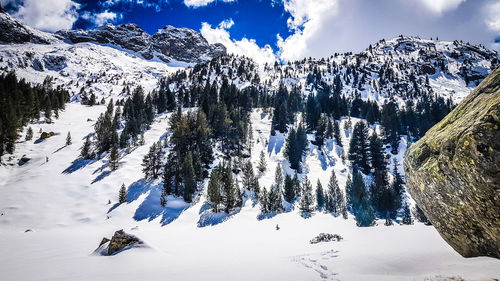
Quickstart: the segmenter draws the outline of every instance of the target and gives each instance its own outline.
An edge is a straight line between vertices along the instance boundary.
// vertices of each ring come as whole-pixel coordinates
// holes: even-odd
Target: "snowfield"
[[[493,280],[500,275],[500,260],[489,258],[462,258],[442,239],[434,228],[422,224],[385,226],[381,220],[375,227],[359,228],[351,216],[348,220],[317,212],[309,219],[303,218],[296,209],[259,221],[260,207],[247,198],[242,209],[223,221],[215,221],[213,225],[200,226],[199,222],[206,209],[206,196],[203,190],[191,206],[170,197],[165,208],[159,206],[160,183],[144,181],[141,164],[143,157],[153,142],[167,137],[168,113],[157,116],[150,130],[145,133],[146,144],[131,150],[128,154],[121,152],[120,168],[112,173],[107,166],[107,157],[94,161],[76,161],[85,137],[93,131],[94,122],[106,106],[85,107],[77,103],[69,103],[58,119],[51,124],[42,123],[32,124],[35,140],[39,135],[39,129],[56,132],[55,136],[38,143],[21,139],[16,145],[16,156],[26,155],[32,159],[22,167],[4,157],[10,165],[0,166],[0,280],[253,280],[463,280]],[[260,177],[260,185],[269,188],[274,178],[274,170],[278,162],[284,160],[283,152],[286,136],[278,134],[270,138],[271,117],[256,109],[252,114],[254,145],[252,159],[255,168],[261,149],[267,154],[268,171]],[[311,144],[309,148],[305,170],[313,186],[319,178],[326,187],[332,168],[336,171],[341,189],[345,186],[347,170],[334,143],[330,139],[323,149],[323,155]],[[112,256],[105,257],[92,254],[104,236],[109,238],[120,228],[144,240],[148,248],[133,248]],[[321,232],[341,235],[344,239],[339,242],[312,244],[308,242]],[[129,188],[128,203],[116,206],[119,189],[123,182]],[[73,144],[64,147],[66,135],[70,130]],[[288,163],[283,161],[283,169],[289,170]],[[345,130],[341,131],[346,145]],[[404,153],[403,141],[400,156]]]

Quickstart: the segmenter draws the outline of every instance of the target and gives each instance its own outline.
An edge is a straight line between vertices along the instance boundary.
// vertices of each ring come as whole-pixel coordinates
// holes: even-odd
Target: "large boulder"
[[[465,257],[486,256],[500,258],[500,68],[497,68],[448,115],[428,131],[425,136],[410,147],[405,155],[404,166],[410,193],[443,238],[458,252]]]

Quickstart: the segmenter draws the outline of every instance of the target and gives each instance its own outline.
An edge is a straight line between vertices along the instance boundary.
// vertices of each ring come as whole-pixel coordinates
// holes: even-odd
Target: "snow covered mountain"
[[[187,70],[185,75],[193,79],[176,79],[174,75],[170,80],[174,82],[174,88],[189,88],[193,86],[204,86],[207,80],[220,86],[224,78],[242,88],[251,86],[259,89],[276,90],[282,84],[292,87],[299,87],[305,95],[319,91],[336,91],[348,96],[359,96],[364,99],[376,100],[379,104],[383,104],[385,100],[392,97],[401,101],[419,97],[423,93],[435,93],[446,98],[451,98],[455,103],[459,102],[489,73],[500,64],[500,56],[497,52],[484,47],[458,41],[450,42],[413,37],[400,36],[389,40],[381,40],[358,54],[335,54],[328,58],[317,59],[309,58],[284,64],[266,65],[260,66],[248,58],[218,57],[209,62]]]
[[[234,84],[236,88],[274,96],[281,85],[298,90],[302,96],[323,93],[374,101],[381,106],[387,101],[395,100],[403,110],[408,101],[417,101],[425,95],[439,95],[459,103],[499,62],[499,54],[483,47],[465,43],[402,37],[377,42],[359,54],[338,54],[322,59],[305,59],[285,64],[259,65],[249,58],[227,55],[222,45],[209,45],[196,31],[168,26],[151,36],[134,24],[108,25],[90,31],[63,31],[53,34],[37,31],[12,18],[2,10],[0,14],[0,67],[2,74],[12,71],[29,82],[41,83],[50,75],[52,87],[60,86],[71,92],[71,102],[49,123],[40,118],[20,129],[15,153],[3,155],[0,170],[0,268],[3,280],[134,280],[148,279],[191,280],[455,280],[488,280],[499,275],[500,261],[488,258],[464,259],[448,246],[433,227],[416,222],[412,225],[400,225],[401,213],[393,226],[384,226],[384,220],[378,219],[374,227],[358,227],[352,214],[347,219],[317,210],[311,217],[303,216],[297,203],[289,204],[284,212],[261,216],[261,204],[251,192],[244,191],[242,205],[228,213],[211,211],[207,188],[209,178],[204,179],[192,202],[186,202],[179,196],[167,195],[165,205],[161,205],[163,183],[161,179],[147,179],[143,173],[143,161],[153,143],[171,141],[174,132],[169,131],[173,109],[154,114],[151,124],[143,129],[144,141],[119,150],[118,170],[110,171],[110,155],[107,151],[90,159],[81,159],[81,150],[86,140],[96,136],[96,122],[107,109],[105,105],[81,105],[82,94],[93,94],[107,103],[128,98],[131,90],[141,86],[146,94],[166,87],[177,95],[210,85]],[[351,165],[345,157],[357,123],[366,120],[342,115],[337,121],[342,142],[327,137],[323,146],[316,145],[314,132],[308,133],[303,168],[297,177],[326,186],[333,171],[343,192],[351,172]],[[272,132],[273,114],[270,108],[252,108],[248,113],[251,149],[244,159],[257,167],[262,151],[268,168],[257,176],[260,187],[269,191],[274,184],[276,167],[281,164],[285,174],[294,175],[285,152],[289,132]],[[148,247],[130,249],[109,257],[96,257],[93,252],[103,236],[107,237],[120,228],[141,238]],[[411,140],[402,135],[396,155],[387,147],[383,152],[387,162],[401,161]],[[345,240],[312,245],[308,242],[321,232],[340,234]],[[221,141],[213,140],[214,160],[209,169],[226,160]],[[117,199],[122,184],[128,189],[127,203],[119,204]],[[368,134],[375,132],[381,135],[384,129],[378,121],[367,127]],[[30,126],[37,141],[24,139]],[[231,174],[239,185],[242,181],[242,172]],[[52,137],[39,140],[42,132],[54,132]],[[184,109],[183,113],[196,111],[199,103]],[[372,175],[362,175],[368,185],[373,181]],[[66,136],[70,131],[72,143],[66,145]],[[391,165],[389,178],[392,182],[395,172]],[[297,113],[297,120],[306,119],[303,113]],[[123,133],[124,120],[120,120],[119,131]],[[405,192],[405,199],[412,204],[412,200]],[[395,167],[402,174],[402,167]]]

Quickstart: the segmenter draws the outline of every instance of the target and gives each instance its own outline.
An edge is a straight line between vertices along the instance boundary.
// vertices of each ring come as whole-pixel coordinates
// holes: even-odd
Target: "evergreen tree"
[[[242,180],[243,188],[254,192],[254,194],[258,197],[260,189],[259,186],[258,180],[255,175],[253,169],[253,167],[250,161],[247,161],[243,166],[242,173],[243,171]]]
[[[239,191],[234,182],[232,175],[231,165],[228,164],[226,167],[224,167],[221,179],[222,183],[222,193],[223,203],[225,208],[225,212],[228,213],[235,207],[237,207],[238,203]]]
[[[182,167],[182,178],[184,186],[184,192],[183,196],[185,201],[187,202],[191,202],[192,201],[192,197],[197,188],[196,177],[193,165],[193,158],[191,153],[190,152],[184,160]]]
[[[337,215],[343,212],[345,208],[345,201],[344,196],[338,184],[336,177],[335,171],[333,170],[332,169],[332,174],[329,180],[329,181],[327,189],[327,194],[326,207],[328,211],[333,213]]]
[[[32,140],[33,136],[33,131],[31,127],[29,127],[26,134],[25,139],[27,141]]]
[[[375,220],[375,213],[373,207],[372,207],[368,196],[363,196],[361,199],[360,205],[358,207],[354,212],[356,221],[358,226],[363,227],[371,226],[374,224]]]
[[[405,202],[403,209],[403,214],[402,223],[408,225],[414,224],[413,223],[411,215],[411,212],[409,206],[407,202]]]
[[[87,136],[85,140],[84,144],[81,150],[80,156],[84,159],[89,159],[93,158],[93,156],[91,152],[91,145],[89,136]]]
[[[295,198],[296,196],[296,189],[294,180],[288,174],[285,176],[284,185],[284,200],[291,203]]]
[[[208,199],[211,203],[212,208],[214,212],[216,212],[220,211],[219,207],[222,203],[222,183],[221,179],[222,173],[222,168],[219,164],[219,166],[214,168],[211,174],[210,179],[208,184],[207,193]]]
[[[124,184],[122,184],[122,185],[119,192],[119,200],[118,200],[120,204],[125,203],[127,202],[127,198],[128,192]]]
[[[316,195],[317,207],[319,211],[323,210],[325,206],[325,194],[321,183],[319,179],[318,178],[316,189]]]
[[[268,211],[271,212],[282,212],[283,210],[283,203],[282,205],[283,200],[282,193],[280,188],[277,184],[273,184],[270,189],[268,196]]]
[[[351,160],[353,167],[360,169],[366,174],[370,173],[370,167],[368,161],[368,144],[367,140],[368,136],[368,130],[365,123],[362,121],[358,121],[353,130],[352,137],[350,143],[349,150],[349,154],[348,158]]]
[[[270,212],[269,207],[269,195],[267,189],[264,187],[260,193],[260,200],[261,212],[262,214],[266,214]]]
[[[109,165],[111,170],[114,171],[118,168],[118,163],[119,157],[117,145],[114,145],[111,150],[109,161]]]
[[[312,185],[311,184],[308,178],[306,177],[303,182],[302,185],[300,203],[300,207],[299,207],[302,213],[312,213],[314,210],[312,205],[313,205]]]
[[[306,132],[303,126],[299,125],[298,129],[296,131],[293,127],[288,136],[286,145],[285,149],[285,153],[290,163],[290,167],[300,171],[300,164],[305,153],[308,144]]]
[[[333,135],[337,145],[341,147],[343,146],[342,143],[340,132],[339,126],[336,120],[335,122],[334,120],[333,125]]]
[[[72,144],[72,141],[71,136],[69,131],[66,138],[66,146],[68,146]]]
[[[260,154],[259,163],[257,169],[258,169],[260,173],[264,173],[267,169],[267,165],[264,152],[263,149]]]
[[[163,158],[164,154],[160,140],[151,146],[149,152],[145,156],[142,163],[143,169],[144,175],[145,173],[145,178],[150,179],[156,179],[160,175],[160,171],[163,164]]]
[[[279,190],[283,189],[284,181],[283,176],[283,172],[280,161],[278,163],[275,172],[275,184]]]

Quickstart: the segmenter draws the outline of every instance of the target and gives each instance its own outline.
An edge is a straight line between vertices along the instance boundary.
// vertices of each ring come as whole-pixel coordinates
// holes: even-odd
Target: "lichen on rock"
[[[425,136],[410,147],[405,156],[404,164],[408,187],[412,196],[445,240],[458,252],[465,257],[486,256],[500,258],[500,129],[500,68],[497,68],[448,115],[428,131]]]

